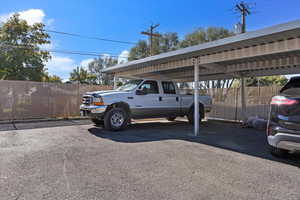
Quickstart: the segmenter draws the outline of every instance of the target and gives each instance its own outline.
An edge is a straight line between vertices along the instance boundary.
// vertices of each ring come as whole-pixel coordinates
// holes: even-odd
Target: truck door
[[[148,80],[144,82],[143,82],[139,88],[137,89],[144,91],[145,91],[146,95],[135,95],[134,100],[134,105],[132,109],[132,113],[133,117],[139,118],[152,117],[159,117],[159,116],[161,112],[161,107],[160,102],[161,98],[160,96],[159,89],[157,81]]]
[[[176,93],[176,87],[174,83],[169,81],[162,81],[162,87],[163,93],[161,103],[164,111],[168,116],[170,115],[174,115],[176,116],[180,114],[180,104],[181,98],[180,100],[180,95]]]

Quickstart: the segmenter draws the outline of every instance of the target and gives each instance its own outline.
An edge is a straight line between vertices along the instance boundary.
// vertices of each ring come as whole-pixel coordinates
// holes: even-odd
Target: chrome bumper
[[[268,136],[268,141],[269,145],[279,148],[291,151],[300,151],[300,135],[289,134],[285,133],[277,133],[276,135],[272,136]]]
[[[105,113],[105,112],[107,108],[107,106],[105,105],[101,106],[87,105],[82,104],[81,106],[80,104],[80,109],[81,115],[85,115],[84,116],[86,115],[83,113],[97,114],[101,114]],[[85,114],[88,115],[90,114]]]

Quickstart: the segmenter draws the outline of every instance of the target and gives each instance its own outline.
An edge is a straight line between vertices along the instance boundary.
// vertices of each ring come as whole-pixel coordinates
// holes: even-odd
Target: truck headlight
[[[100,106],[104,105],[104,102],[101,96],[99,95],[95,95],[93,99],[93,104],[96,106]]]

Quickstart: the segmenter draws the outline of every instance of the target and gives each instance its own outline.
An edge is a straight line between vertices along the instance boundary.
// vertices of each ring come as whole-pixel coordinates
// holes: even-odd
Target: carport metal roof
[[[300,73],[300,20],[296,20],[288,23],[278,25],[263,29],[242,34],[227,38],[190,47],[153,56],[119,65],[103,70],[106,73],[111,73],[119,77],[130,78],[141,78],[168,79],[181,82],[188,81],[193,81],[194,71],[193,67],[195,63],[199,63],[199,80],[212,80],[238,77],[242,74],[245,76],[259,76],[283,74],[289,74]]]
[[[103,72],[113,74],[117,77],[132,78],[140,78],[170,80],[184,82],[194,81],[194,101],[199,103],[199,80],[206,80],[229,79],[236,77],[241,77],[241,100],[243,119],[244,123],[246,120],[245,81],[244,77],[300,73],[300,20],[296,20],[288,23],[282,24],[259,30],[238,35],[223,39],[157,55],[115,66],[104,70]],[[199,132],[199,104],[194,102],[194,118],[194,130],[196,136]]]

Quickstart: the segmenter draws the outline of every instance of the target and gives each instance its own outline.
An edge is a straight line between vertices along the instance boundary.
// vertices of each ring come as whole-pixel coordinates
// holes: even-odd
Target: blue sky
[[[239,15],[234,13],[232,9],[237,1],[233,0],[139,0],[83,0],[79,1],[69,0],[11,0],[2,2],[0,9],[0,21],[3,21],[14,12],[21,12],[21,16],[30,22],[41,21],[45,23],[49,29],[105,38],[135,42],[141,39],[148,39],[139,33],[146,29],[152,23],[160,23],[159,32],[178,32],[181,38],[198,27],[217,26],[221,26],[231,29],[240,19]],[[300,0],[288,0],[284,1],[280,0],[250,0],[245,2],[255,3],[254,14],[247,17],[248,31],[254,30],[273,25],[286,22],[293,20],[300,19]],[[113,55],[126,55],[126,50],[130,50],[131,45],[127,45],[79,38],[74,38],[66,36],[51,34],[51,38],[52,44],[49,48],[62,50],[91,51],[102,53],[107,53]],[[52,54],[53,59],[47,64],[50,74],[56,74],[67,80],[69,76],[69,72],[78,65],[85,65],[94,57],[90,56],[69,55],[61,54]]]

